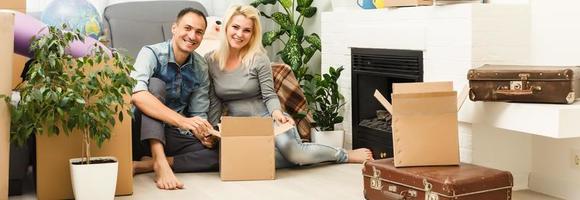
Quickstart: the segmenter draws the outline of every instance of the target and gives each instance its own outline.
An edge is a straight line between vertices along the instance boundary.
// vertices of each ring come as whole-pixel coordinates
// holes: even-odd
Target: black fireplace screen
[[[391,102],[392,83],[409,82],[423,82],[423,60],[422,51],[408,50],[379,49],[357,48],[351,48],[352,72],[352,130],[353,148],[368,148],[372,150],[375,159],[388,158],[393,156],[391,121],[390,123],[391,116],[379,103],[373,96],[375,89],[380,91]]]

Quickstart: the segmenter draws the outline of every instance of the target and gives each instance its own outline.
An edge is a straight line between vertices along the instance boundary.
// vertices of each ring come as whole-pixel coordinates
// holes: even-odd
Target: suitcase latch
[[[438,194],[434,192],[432,192],[432,184],[430,183],[425,179],[423,179],[423,183],[425,191],[425,200],[438,200]]]
[[[370,186],[372,189],[379,190],[379,191],[383,189],[382,183],[380,179],[380,170],[377,170],[375,166],[373,166],[373,175],[374,176],[370,177]]]

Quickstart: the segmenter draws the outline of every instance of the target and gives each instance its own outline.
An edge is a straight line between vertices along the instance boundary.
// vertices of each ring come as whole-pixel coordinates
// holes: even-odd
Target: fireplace
[[[351,48],[352,77],[352,134],[353,148],[369,148],[373,153],[375,159],[388,158],[393,156],[391,120],[390,114],[378,103],[373,96],[375,89],[380,91],[391,102],[392,83],[411,82],[423,82],[423,52],[411,50],[377,49],[365,48]]]

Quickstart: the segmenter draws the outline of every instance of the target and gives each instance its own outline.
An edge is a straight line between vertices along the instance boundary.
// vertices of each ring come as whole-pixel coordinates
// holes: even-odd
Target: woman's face
[[[231,48],[238,50],[240,50],[248,44],[253,34],[254,30],[254,24],[252,20],[248,18],[243,15],[237,15],[232,17],[230,25],[227,28],[226,33],[227,39],[229,43]]]

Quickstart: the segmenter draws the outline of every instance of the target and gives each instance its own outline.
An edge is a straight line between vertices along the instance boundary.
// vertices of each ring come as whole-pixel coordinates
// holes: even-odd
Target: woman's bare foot
[[[158,188],[167,190],[182,189],[184,188],[184,184],[179,181],[174,174],[167,160],[163,159],[164,160],[158,160],[153,162],[153,168],[155,172],[155,182]]]
[[[358,148],[360,149],[350,150],[348,152],[348,158],[347,162],[352,163],[362,163],[367,160],[373,160],[372,153],[369,149],[365,148]]]
[[[153,161],[152,157],[147,156],[143,156],[140,160],[141,161],[133,161],[133,175],[144,173],[152,172],[154,170],[153,167]]]

